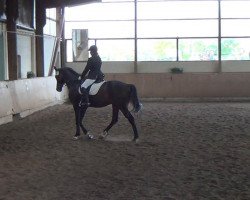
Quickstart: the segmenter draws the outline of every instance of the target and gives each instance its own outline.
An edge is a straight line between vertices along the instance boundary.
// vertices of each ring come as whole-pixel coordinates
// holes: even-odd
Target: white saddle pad
[[[96,95],[98,92],[100,88],[105,81],[103,81],[99,83],[94,83],[90,88],[89,95]]]

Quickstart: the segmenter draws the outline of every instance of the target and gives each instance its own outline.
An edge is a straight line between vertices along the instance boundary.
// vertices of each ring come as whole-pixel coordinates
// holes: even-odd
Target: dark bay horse
[[[102,107],[112,104],[112,120],[110,124],[106,127],[100,137],[103,138],[107,136],[108,132],[111,128],[118,120],[118,114],[120,110],[128,120],[132,126],[134,134],[133,141],[137,141],[138,137],[138,133],[134,118],[128,109],[128,105],[130,102],[133,106],[135,112],[139,112],[141,108],[141,105],[138,98],[137,93],[136,87],[132,84],[128,84],[118,81],[106,81],[101,87],[96,95],[90,95],[89,97],[90,107],[96,107],[94,108]],[[57,83],[56,90],[61,93],[64,83],[68,87],[69,95],[69,99],[73,106],[75,112],[76,128],[76,133],[73,139],[78,139],[80,135],[80,127],[86,136],[87,135],[90,138],[94,137],[90,135],[88,130],[84,127],[82,121],[86,112],[87,107],[79,107],[81,96],[78,91],[81,81],[79,79],[80,75],[72,69],[67,67],[61,68],[54,68],[57,73],[56,77]]]

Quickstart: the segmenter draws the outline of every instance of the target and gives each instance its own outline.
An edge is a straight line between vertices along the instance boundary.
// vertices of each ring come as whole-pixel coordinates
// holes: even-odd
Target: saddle
[[[96,81],[92,84],[86,88],[87,91],[89,95],[96,95],[98,92],[101,86],[105,81],[104,79],[105,75],[101,72],[97,77]],[[81,83],[82,84],[84,80],[82,80]]]
[[[90,96],[91,95],[96,95],[98,92],[103,83],[105,83],[105,81],[101,81],[103,82],[99,82],[97,83],[95,82],[87,88],[87,90]]]

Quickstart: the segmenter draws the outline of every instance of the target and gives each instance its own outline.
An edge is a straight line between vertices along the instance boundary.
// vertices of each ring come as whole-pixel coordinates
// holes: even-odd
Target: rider
[[[102,61],[100,57],[99,58],[98,50],[96,45],[92,45],[89,49],[91,56],[88,60],[85,68],[82,73],[81,78],[83,79],[86,75],[88,73],[86,80],[82,83],[80,87],[79,92],[82,96],[81,100],[79,104],[80,108],[82,106],[89,106],[89,103],[88,92],[86,89],[92,84],[93,84],[100,74],[102,74],[101,69]]]

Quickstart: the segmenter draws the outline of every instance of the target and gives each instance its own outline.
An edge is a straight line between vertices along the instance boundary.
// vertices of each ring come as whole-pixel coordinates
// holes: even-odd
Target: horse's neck
[[[68,88],[68,89],[72,88],[76,88],[75,87],[80,85],[80,81],[78,80],[71,80],[67,82],[66,85]]]
[[[77,76],[75,75],[71,75],[67,74],[67,80],[66,84],[68,88],[70,88],[74,87],[80,83],[80,82]]]

